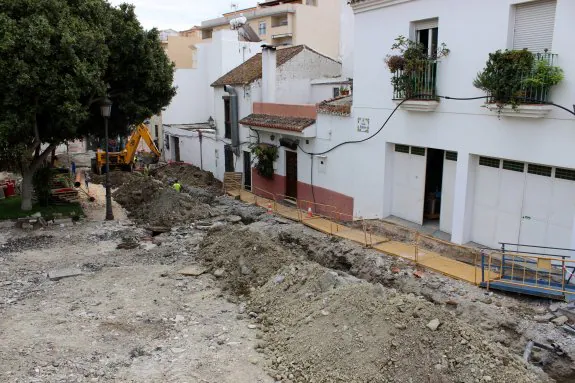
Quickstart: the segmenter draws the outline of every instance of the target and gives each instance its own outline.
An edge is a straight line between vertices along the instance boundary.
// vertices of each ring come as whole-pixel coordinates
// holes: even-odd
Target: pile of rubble
[[[171,163],[153,170],[151,173],[154,177],[165,183],[172,183],[176,178],[184,189],[189,188],[201,188],[215,195],[222,194],[222,183],[214,177],[212,173],[210,172],[203,171],[196,167],[191,165]]]
[[[205,218],[211,216],[211,210],[210,205],[199,201],[187,193],[179,193],[167,184],[151,178],[141,177],[134,177],[116,190],[113,195],[114,199],[121,205],[130,212],[128,216],[137,222],[151,226],[170,227],[189,222]]]

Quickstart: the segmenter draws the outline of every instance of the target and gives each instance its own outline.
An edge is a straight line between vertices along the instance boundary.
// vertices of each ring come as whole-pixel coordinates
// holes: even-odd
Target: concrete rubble
[[[0,333],[4,335],[0,350],[0,381],[86,382],[143,381],[179,382],[194,381],[289,383],[318,382],[567,382],[575,380],[575,335],[565,330],[572,325],[567,304],[495,293],[418,268],[404,260],[387,256],[344,240],[336,239],[221,195],[221,186],[209,174],[177,165],[160,169],[150,178],[133,175],[119,183],[115,195],[135,223],[82,221],[72,230],[53,225],[28,234],[12,228],[0,232]],[[65,261],[82,278],[51,279],[67,272],[59,269]],[[170,179],[177,176],[189,192],[178,193],[169,188]],[[525,361],[525,349],[530,341],[532,346]]]

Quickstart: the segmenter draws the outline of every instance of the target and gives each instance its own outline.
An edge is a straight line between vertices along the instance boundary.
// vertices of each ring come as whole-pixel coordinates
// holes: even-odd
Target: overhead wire
[[[424,95],[413,95],[413,96],[405,98],[400,102],[396,106],[391,112],[378,130],[370,136],[362,139],[345,141],[338,144],[322,152],[309,152],[302,148],[298,142],[298,149],[304,153],[310,155],[310,181],[313,201],[315,204],[315,197],[313,181],[313,156],[320,156],[329,153],[342,146],[350,144],[356,144],[365,142],[373,138],[379,134],[390,120],[395,113],[401,106],[405,102],[411,99],[416,99]],[[471,97],[454,97],[437,95],[436,98],[458,101],[469,101],[489,98],[492,97],[488,95]],[[567,112],[575,116],[575,104],[573,107],[573,111],[561,105],[550,102],[532,99],[527,99],[527,101],[534,101],[541,104],[554,106]]]

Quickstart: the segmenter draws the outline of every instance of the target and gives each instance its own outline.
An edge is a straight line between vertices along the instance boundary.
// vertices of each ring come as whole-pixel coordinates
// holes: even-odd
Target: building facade
[[[253,183],[264,182],[253,169],[255,161],[251,152],[251,145],[258,142],[277,145],[282,135],[289,135],[289,131],[275,130],[262,131],[258,126],[238,125],[237,144],[232,139],[231,103],[234,94],[237,101],[237,121],[257,111],[253,108],[264,102],[280,106],[276,110],[287,104],[292,106],[292,110],[305,110],[308,114],[310,109],[315,113],[315,103],[322,101],[325,94],[330,94],[341,87],[349,87],[347,79],[341,79],[341,63],[304,46],[296,46],[277,49],[277,55],[268,61],[259,53],[212,82],[213,130],[209,131],[205,125],[201,132],[176,130],[170,128],[165,131],[178,135],[178,151],[180,160],[191,163],[213,173],[215,177],[222,180],[225,172],[244,172],[244,185],[250,189]],[[279,147],[279,155],[275,165],[278,185],[274,185],[276,191],[286,191],[280,178],[286,175],[285,162],[287,147]],[[166,151],[167,159],[175,160],[176,147],[173,145]],[[264,71],[266,65],[270,70]],[[325,84],[327,78],[332,79]]]
[[[456,0],[358,0],[351,2],[355,15],[354,90],[351,116],[318,116],[316,138],[306,151],[324,159],[325,167],[321,170],[315,160],[312,168],[308,156],[298,165],[303,183],[313,174],[313,184],[352,197],[354,215],[370,218],[396,217],[419,224],[435,224],[453,243],[472,243],[495,248],[502,242],[566,248],[574,248],[575,186],[575,157],[570,155],[571,144],[575,138],[575,118],[570,112],[575,99],[575,67],[570,64],[575,58],[570,41],[574,28],[569,15],[575,14],[575,3],[565,0],[483,0],[461,2]],[[528,51],[563,70],[563,80],[534,99],[512,107],[489,103],[485,92],[474,86],[474,80],[485,67],[490,53],[506,49]],[[406,100],[395,110],[405,97],[398,93],[385,60],[397,36],[405,36],[431,50],[439,49],[442,42],[451,50],[448,55],[433,62],[432,77],[425,82],[427,91]],[[378,44],[373,44],[372,35],[378,35]],[[544,104],[550,101],[567,109]],[[463,29],[471,34],[462,38]]]
[[[263,42],[272,45],[306,45],[325,55],[338,59],[343,55],[340,45],[341,22],[342,12],[347,2],[343,0],[279,0],[261,2],[255,7],[228,13],[217,19],[203,21],[201,25],[202,37],[207,40],[211,38],[214,31],[228,29],[230,20],[241,15],[247,18],[248,23]],[[350,16],[346,20],[351,20]]]

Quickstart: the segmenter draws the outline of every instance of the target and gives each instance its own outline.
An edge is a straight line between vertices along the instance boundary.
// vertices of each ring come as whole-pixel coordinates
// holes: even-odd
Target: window
[[[231,139],[231,120],[230,99],[225,97],[224,101],[225,119],[225,133],[224,137],[228,139]]]
[[[411,149],[411,154],[416,155],[425,156],[425,148],[417,147],[412,146]]]
[[[524,172],[524,163],[513,161],[503,160],[503,169],[507,170],[520,172]]]
[[[170,137],[169,135],[165,135],[165,137],[164,144],[166,149],[169,150],[170,148],[169,143]]]
[[[306,0],[306,5],[315,6],[317,6],[317,0]]]
[[[479,160],[479,165],[496,168],[499,168],[500,166],[500,160],[495,158],[485,157],[480,157]]]
[[[266,22],[260,22],[259,25],[259,35],[266,35]]]
[[[398,152],[405,153],[409,153],[409,146],[405,145],[396,144],[395,147],[395,151]]]
[[[560,168],[556,168],[555,171],[555,178],[557,178],[567,180],[575,181],[575,170],[569,169]]]
[[[155,137],[158,138],[159,136],[159,127],[156,123],[155,128]]]
[[[213,30],[211,29],[204,29],[206,30],[202,30],[202,39],[208,39],[212,38]]]
[[[434,57],[436,54],[438,46],[438,19],[431,19],[427,20],[424,20],[413,23],[414,28],[415,32],[415,41],[416,41],[422,44],[425,50],[430,57]]]
[[[340,95],[340,91],[339,87],[334,87],[333,90],[333,98],[335,98],[339,96]]]
[[[457,161],[458,155],[458,153],[456,152],[450,151],[446,151],[445,154],[445,159],[448,160],[453,161]]]
[[[512,44],[512,48],[518,50],[527,49],[533,52],[544,52],[545,49],[551,50],[553,37],[556,8],[556,0],[539,0],[530,2],[518,4],[514,7],[515,14]]]
[[[552,168],[551,167],[539,165],[529,164],[528,167],[528,173],[538,175],[549,177],[551,177]]]

